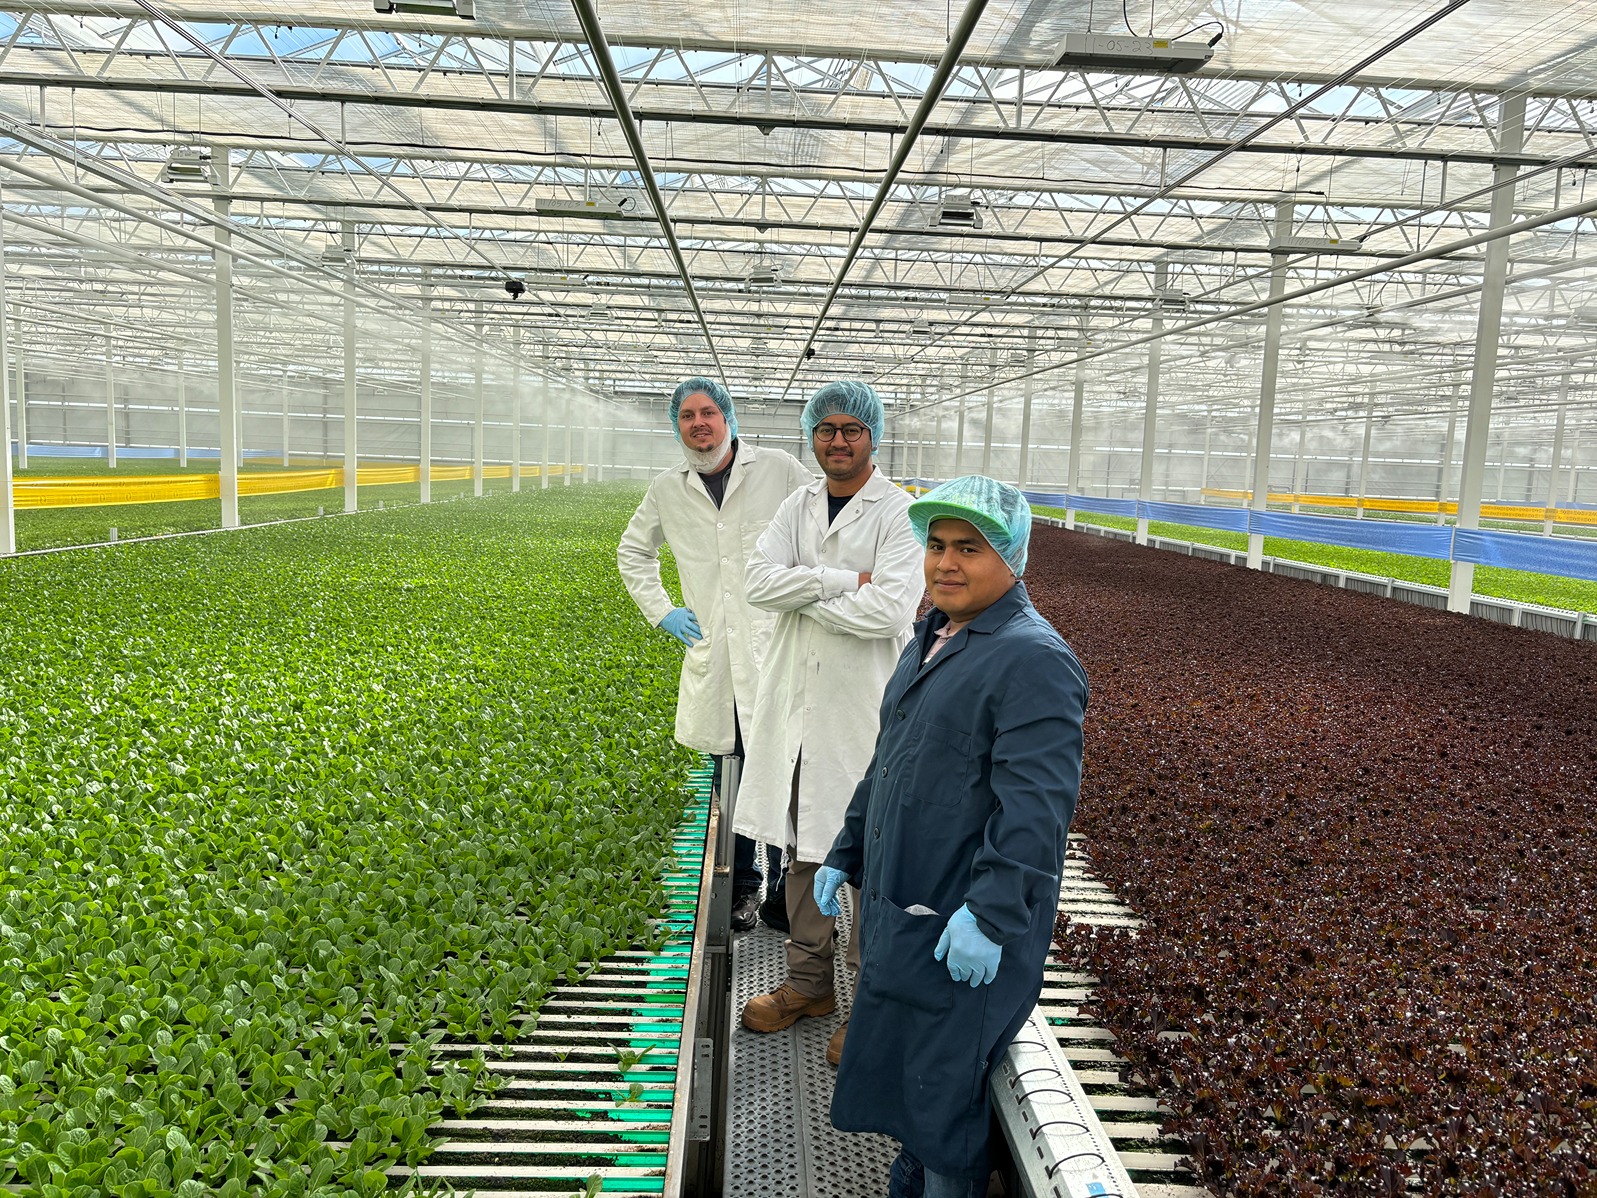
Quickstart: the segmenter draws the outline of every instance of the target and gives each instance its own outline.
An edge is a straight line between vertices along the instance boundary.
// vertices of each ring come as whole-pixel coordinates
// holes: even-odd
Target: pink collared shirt
[[[936,638],[931,647],[923,659],[922,665],[929,663],[957,632],[966,626],[967,622],[958,624],[951,622],[940,629],[934,634]]]

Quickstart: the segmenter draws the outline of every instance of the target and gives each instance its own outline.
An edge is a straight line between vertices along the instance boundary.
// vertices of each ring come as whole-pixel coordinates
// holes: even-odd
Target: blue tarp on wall
[[[1031,502],[1064,507],[1095,513],[1135,518],[1137,514],[1137,501],[1071,494],[1067,495],[1051,495],[1041,492],[1023,492]]]
[[[80,445],[36,444],[29,442],[28,452],[30,457],[57,458],[105,459],[107,454],[106,445]],[[119,447],[117,451],[118,458],[139,459],[178,459],[178,449],[163,447]],[[187,453],[190,458],[215,459],[219,457],[219,449],[190,448]],[[281,455],[261,450],[245,450],[241,455],[246,458],[276,458]],[[17,444],[14,439],[11,443],[13,454],[16,454]]]
[[[1546,537],[1495,531],[1459,529],[1455,532],[1454,560],[1496,567],[1552,574],[1579,579],[1597,581],[1597,541],[1555,537]]]
[[[1247,509],[1102,498],[1045,490],[1027,490],[1022,493],[1033,505],[1213,528],[1337,546],[1395,553],[1446,561],[1450,560],[1597,581],[1597,538],[1589,540],[1492,531],[1454,529],[1450,527],[1401,521],[1253,512]],[[936,486],[933,480],[908,480],[916,486]]]
[[[1146,514],[1151,520],[1241,532],[1248,532],[1250,511],[1240,508],[1230,508],[1158,502],[1140,503],[1140,514]]]
[[[1367,520],[1274,513],[1253,513],[1249,531],[1268,536],[1446,560],[1450,557],[1453,532],[1449,527],[1380,520]]]

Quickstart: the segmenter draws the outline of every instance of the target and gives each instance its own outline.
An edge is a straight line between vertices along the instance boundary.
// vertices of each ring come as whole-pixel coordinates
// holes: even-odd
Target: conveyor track
[[[424,1184],[476,1191],[480,1198],[504,1198],[531,1193],[581,1194],[589,1177],[600,1176],[604,1193],[659,1194],[664,1188],[678,1087],[684,1018],[709,816],[710,769],[693,770],[694,799],[674,837],[675,866],[666,879],[668,936],[660,952],[629,950],[605,958],[582,980],[556,988],[543,1003],[531,1026],[508,1047],[486,1046],[487,1068],[501,1084],[491,1098],[464,1117],[442,1119],[431,1130],[445,1141],[418,1168],[390,1170],[396,1180],[415,1172]],[[469,1056],[482,1045],[442,1044],[440,1060]]]

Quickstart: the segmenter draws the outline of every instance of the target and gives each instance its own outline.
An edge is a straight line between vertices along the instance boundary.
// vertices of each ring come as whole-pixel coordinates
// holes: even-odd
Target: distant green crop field
[[[444,1108],[469,1109],[487,1085],[480,1061],[431,1070],[434,1041],[508,1038],[550,987],[615,948],[656,940],[664,870],[693,758],[671,738],[679,649],[644,624],[618,581],[613,551],[638,488],[596,485],[0,562],[0,1184],[50,1198],[376,1194],[386,1189],[385,1167],[427,1154],[427,1128]]]
[[[1354,571],[1411,582],[1447,587],[1449,579],[1449,563],[1439,560],[1276,538],[1265,538],[1264,555],[1335,569]],[[1477,594],[1574,611],[1597,612],[1597,583],[1561,577],[1488,567],[1476,567],[1473,587]],[[1150,522],[1150,535],[1237,550],[1246,548],[1246,534],[1193,526]],[[1077,512],[1077,522],[1133,530],[1137,522],[1133,518]],[[1042,515],[1059,516],[1059,510],[1039,507],[1033,509]]]

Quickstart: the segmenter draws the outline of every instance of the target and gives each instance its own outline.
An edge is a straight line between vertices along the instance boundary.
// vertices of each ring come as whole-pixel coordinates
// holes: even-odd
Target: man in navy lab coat
[[[1030,508],[1016,489],[980,475],[945,482],[911,505],[908,517],[925,548],[924,571],[935,610],[919,624],[884,693],[874,757],[813,887],[823,912],[837,909],[836,891],[845,880],[861,889],[864,935],[861,973],[833,1099],[831,1119],[840,1130],[883,1132],[902,1142],[890,1179],[889,1198],[980,1198],[988,1187],[989,1075],[1037,1002],[1053,930],[1066,842],[1081,777],[1082,726],[1088,695],[1086,675],[1064,639],[1034,610],[1022,582],[1030,530]]]

